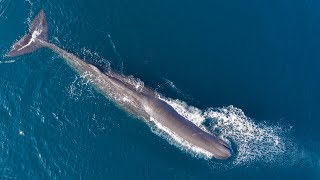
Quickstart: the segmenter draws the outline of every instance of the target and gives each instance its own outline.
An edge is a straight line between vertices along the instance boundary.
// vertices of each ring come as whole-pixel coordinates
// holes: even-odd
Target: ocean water
[[[219,179],[320,179],[320,173],[320,104],[320,2],[309,0],[230,1],[214,0],[170,0],[155,1],[97,0],[0,0],[0,174],[0,179]],[[155,90],[180,113],[198,126],[223,138],[232,144],[235,154],[227,161],[216,160],[188,145],[159,125],[149,126],[139,119],[129,115],[93,89],[88,83],[64,63],[63,59],[47,49],[42,49],[30,54],[14,58],[5,57],[12,44],[26,33],[30,22],[40,9],[44,9],[48,19],[50,41],[104,70],[111,68],[126,75],[132,75],[137,78],[133,83],[142,82]]]

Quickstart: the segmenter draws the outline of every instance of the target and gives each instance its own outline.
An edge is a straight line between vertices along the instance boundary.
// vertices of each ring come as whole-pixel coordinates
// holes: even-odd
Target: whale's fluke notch
[[[25,54],[30,53],[42,47],[41,43],[38,42],[41,41],[48,41],[48,27],[45,14],[43,10],[41,10],[31,23],[29,28],[29,32],[13,45],[11,49],[7,54],[7,56],[11,57],[18,56]]]

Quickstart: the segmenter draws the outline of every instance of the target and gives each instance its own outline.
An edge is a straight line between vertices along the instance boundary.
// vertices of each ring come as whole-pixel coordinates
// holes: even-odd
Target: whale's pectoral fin
[[[11,50],[7,53],[7,56],[12,57],[30,53],[42,47],[41,43],[39,43],[39,39],[41,41],[48,41],[48,28],[46,19],[45,14],[43,10],[41,10],[31,23],[28,34],[24,36],[12,46]]]

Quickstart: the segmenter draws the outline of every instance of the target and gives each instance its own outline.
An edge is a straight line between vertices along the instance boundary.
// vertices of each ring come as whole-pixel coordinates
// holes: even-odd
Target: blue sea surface
[[[144,0],[129,1],[125,0],[0,0],[0,179],[184,179],[320,179],[320,1],[304,0],[266,0],[262,1],[244,0],[161,0],[156,1]],[[48,49],[41,49],[31,54],[13,58],[5,56],[14,42],[28,32],[28,26],[34,17],[43,8],[46,14],[49,28],[49,41],[61,47],[105,71],[111,68],[126,75],[131,75],[143,81],[145,85],[155,90],[180,113],[199,126],[203,127],[229,141],[234,149],[234,157],[225,161],[211,159],[195,150],[180,143],[157,127],[151,127],[141,120],[125,112],[94,89],[89,83],[70,68],[62,58]]]

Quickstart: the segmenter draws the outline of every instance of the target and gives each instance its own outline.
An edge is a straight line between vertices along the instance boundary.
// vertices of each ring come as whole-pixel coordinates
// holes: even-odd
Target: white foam
[[[121,63],[121,68],[120,66],[121,70],[123,69],[123,65],[122,58],[120,54],[117,50],[117,48],[111,36],[108,32],[106,32],[107,36],[108,39],[110,44],[112,47],[113,52],[114,52],[118,59],[118,61],[122,62]]]
[[[24,136],[25,135],[23,131],[21,130],[19,130],[19,134],[20,136]]]
[[[283,129],[279,126],[270,126],[265,123],[256,123],[251,119],[246,116],[241,109],[236,108],[232,106],[225,107],[216,109],[209,109],[203,113],[205,117],[214,120],[215,125],[210,128],[214,132],[217,128],[221,133],[224,138],[229,138],[236,144],[238,153],[235,162],[236,164],[243,163],[247,163],[251,162],[258,161],[270,162],[275,161],[279,158],[284,154],[286,150],[286,146],[285,141],[282,137]]]
[[[165,85],[167,85],[174,90],[179,93],[182,93],[180,89],[178,89],[176,85],[171,81],[169,79],[163,78],[164,82],[165,80]]]
[[[277,160],[277,158],[281,158],[285,154],[286,148],[285,140],[282,136],[284,130],[279,126],[269,126],[264,123],[256,123],[245,115],[242,110],[231,106],[216,109],[210,108],[206,111],[202,111],[199,109],[188,105],[184,102],[162,97],[162,99],[172,106],[177,112],[195,124],[200,128],[210,133],[214,133],[218,131],[221,138],[230,143],[229,140],[234,143],[233,148],[236,149],[236,156],[233,162],[235,165],[242,164],[246,164],[257,161],[272,162]],[[203,124],[206,120],[210,121],[210,124],[215,124],[209,128],[204,126]],[[185,149],[182,145],[181,149]],[[192,153],[198,153],[197,151]]]
[[[117,50],[116,46],[113,40],[112,39],[111,35],[108,33],[107,32],[107,36],[112,47],[115,54],[119,57],[120,57],[120,55]]]
[[[10,5],[10,3],[13,1],[4,0],[0,0],[0,18],[7,18],[7,17],[3,15],[7,12],[7,10]]]
[[[53,117],[57,120],[59,120],[59,116],[55,113],[52,112]]]
[[[76,75],[74,78],[73,82],[67,87],[67,90],[70,97],[76,100],[78,100],[82,93],[82,89],[79,87],[81,87],[79,81],[79,77]]]
[[[134,76],[130,76],[124,77],[123,75],[123,80],[127,83],[131,85],[139,92],[141,92],[143,90],[144,86],[144,82],[142,81],[138,78],[132,77]]]
[[[91,61],[95,62],[99,64],[104,63],[108,64],[107,65],[104,70],[109,70],[110,68],[110,62],[106,59],[102,57],[99,53],[92,51],[88,48],[84,47],[82,47],[80,53],[81,51],[81,58],[82,56],[84,60],[88,60],[87,59]]]
[[[8,60],[6,61],[0,61],[0,64],[7,64],[14,63],[16,61],[14,60]]]
[[[27,19],[25,23],[27,23],[29,26],[31,24],[33,15],[34,13],[32,10],[34,4],[33,1],[29,0],[25,0],[28,4],[29,2],[30,8],[29,9],[29,13]]]
[[[24,0],[30,4],[31,7],[33,4],[34,3],[30,0]]]

